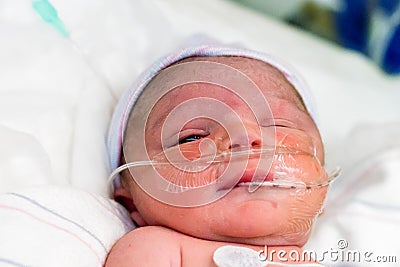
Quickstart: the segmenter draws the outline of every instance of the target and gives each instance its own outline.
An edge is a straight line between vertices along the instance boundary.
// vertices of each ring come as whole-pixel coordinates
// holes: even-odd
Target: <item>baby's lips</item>
[[[273,174],[268,170],[261,170],[257,169],[259,170],[246,170],[242,176],[236,184],[237,185],[242,183],[246,183],[258,181],[262,182],[263,181],[272,181],[273,177]]]

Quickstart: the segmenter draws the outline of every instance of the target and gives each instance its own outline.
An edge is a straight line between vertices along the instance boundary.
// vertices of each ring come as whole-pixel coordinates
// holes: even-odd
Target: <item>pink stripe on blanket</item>
[[[0,209],[3,209],[16,211],[24,214],[42,223],[46,224],[50,226],[66,233],[72,236],[77,239],[85,245],[89,250],[93,252],[97,259],[100,264],[103,264],[101,258],[91,246],[89,243],[82,239],[77,235],[74,233],[69,231],[69,230],[52,223],[38,217],[29,212],[19,208],[5,205],[0,205]]]

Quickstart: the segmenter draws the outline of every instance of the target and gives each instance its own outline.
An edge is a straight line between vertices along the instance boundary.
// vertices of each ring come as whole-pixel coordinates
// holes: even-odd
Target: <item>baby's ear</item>
[[[114,192],[114,198],[115,200],[126,208],[130,214],[131,219],[139,226],[146,226],[147,224],[139,213],[134,203],[133,199],[132,194],[129,188],[129,184],[122,176],[121,179],[121,186],[115,189]]]
[[[114,192],[114,199],[119,203],[122,205],[130,212],[133,210],[136,210],[136,208],[133,202],[133,199],[130,191],[129,188],[125,187],[123,182],[122,184],[121,182],[121,186],[115,189]]]

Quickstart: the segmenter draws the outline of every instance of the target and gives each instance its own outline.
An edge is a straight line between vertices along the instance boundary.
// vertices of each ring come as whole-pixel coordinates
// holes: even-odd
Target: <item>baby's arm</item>
[[[109,254],[105,266],[108,267],[116,266],[120,267],[129,266],[171,266],[175,267],[186,266],[197,266],[201,267],[208,266],[215,266],[212,259],[213,251],[226,243],[202,240],[188,236],[166,228],[157,226],[146,226],[134,230],[124,236],[114,245]]]
[[[129,233],[121,238],[113,247],[107,258],[106,267],[118,266],[119,267],[130,266],[162,266],[182,267],[189,266],[193,267],[216,266],[213,261],[213,255],[216,249],[225,245],[231,245],[247,247],[257,251],[264,249],[263,247],[252,246],[240,244],[227,243],[214,241],[204,240],[188,236],[163,227],[154,226],[141,227]],[[297,247],[269,247],[277,251],[282,250],[288,252],[296,250],[301,254],[301,249]],[[272,262],[267,266],[276,266]]]
[[[117,241],[111,250],[107,258],[105,266],[108,267],[116,266],[120,267],[145,266],[181,266],[180,243],[174,236],[174,232],[163,227],[151,226],[141,227],[130,232]]]

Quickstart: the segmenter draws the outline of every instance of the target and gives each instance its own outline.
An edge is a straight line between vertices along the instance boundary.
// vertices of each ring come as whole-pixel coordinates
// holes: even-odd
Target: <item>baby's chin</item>
[[[252,245],[291,245],[302,246],[307,242],[313,222],[319,211],[324,197],[324,192],[313,192],[317,194],[308,194],[301,196],[295,194],[290,194],[289,190],[268,188],[270,189],[261,188],[253,193],[248,193],[248,188],[241,187],[235,188],[228,194],[208,207],[208,212],[212,217],[217,218],[209,222],[210,231],[207,233],[211,236],[201,236],[201,238],[208,238],[218,241],[244,243]]]
[[[167,227],[190,236],[208,240],[227,242],[242,243],[252,245],[287,246],[285,245],[302,246],[307,242],[313,222],[320,211],[328,188],[311,189],[299,194],[292,189],[285,189],[266,187],[261,187],[251,194],[247,186],[236,186],[227,195],[209,204],[196,207],[176,207],[157,201],[140,190],[134,193],[139,199],[148,199],[139,204],[139,211],[148,225],[155,225]]]

